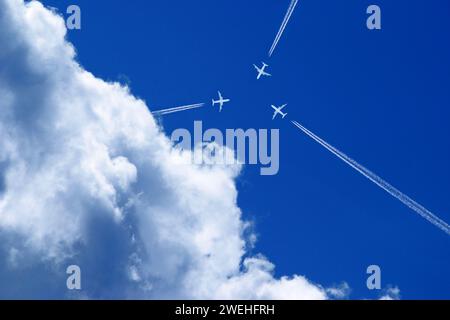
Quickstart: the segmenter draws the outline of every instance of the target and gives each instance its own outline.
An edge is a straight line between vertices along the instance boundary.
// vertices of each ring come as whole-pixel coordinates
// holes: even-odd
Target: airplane
[[[263,62],[262,61],[263,65],[260,69],[258,66],[254,65],[255,68],[258,72],[257,80],[258,80],[263,76],[271,76],[271,74],[270,74],[265,71],[266,67],[268,67],[269,66],[265,63]]]
[[[230,99],[225,99],[223,98],[221,92],[220,94],[220,90],[219,92],[218,90],[219,100],[216,100],[212,99],[212,106],[216,106],[214,105],[219,104],[220,112],[221,112],[223,107],[225,103],[227,103],[231,101]]]
[[[273,105],[270,106],[275,110],[272,120],[274,120],[279,113],[281,115],[283,119],[287,116],[287,113],[283,113],[282,110],[284,108],[288,105],[286,104],[282,105],[282,106],[278,108]]]

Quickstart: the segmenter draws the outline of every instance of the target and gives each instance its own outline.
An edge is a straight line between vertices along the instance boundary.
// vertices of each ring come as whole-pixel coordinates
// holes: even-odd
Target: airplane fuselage
[[[287,113],[283,113],[282,110],[282,109],[286,107],[287,106],[286,104],[278,108],[273,105],[271,106],[275,111],[273,115],[273,118],[271,119],[275,119],[277,115],[282,115],[280,116],[284,119],[287,115]]]
[[[232,100],[228,99],[223,99],[221,100],[213,100],[213,106],[217,104],[219,104],[220,107],[223,107],[224,104],[229,102]]]
[[[271,76],[271,74],[269,74],[269,73],[265,71],[268,66],[267,64],[263,63],[263,65],[260,69],[258,66],[254,65],[254,66],[258,73],[257,77],[258,81],[262,76]]]

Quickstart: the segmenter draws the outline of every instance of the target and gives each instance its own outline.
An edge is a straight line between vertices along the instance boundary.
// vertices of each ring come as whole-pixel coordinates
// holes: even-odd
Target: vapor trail
[[[173,113],[178,112],[189,110],[203,107],[206,104],[202,103],[198,103],[200,104],[195,104],[182,106],[171,108],[160,110],[152,112],[153,115],[162,116],[160,115],[165,115]]]
[[[271,47],[269,52],[269,56],[273,56],[272,55],[280,39],[293,13],[298,2],[298,0],[291,0],[291,2],[278,32]]]
[[[294,125],[310,137],[335,155],[357,171],[397,199],[431,223],[445,232],[450,236],[450,226],[444,221],[438,217],[421,205],[403,193],[363,166],[342,152],[332,146],[301,125],[296,121],[291,121]]]

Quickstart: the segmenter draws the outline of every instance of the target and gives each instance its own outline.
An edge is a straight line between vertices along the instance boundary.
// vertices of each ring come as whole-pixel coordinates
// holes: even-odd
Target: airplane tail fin
[[[215,102],[213,98],[212,100],[212,106],[216,105],[215,104]]]
[[[288,114],[286,113],[282,116],[283,120]]]

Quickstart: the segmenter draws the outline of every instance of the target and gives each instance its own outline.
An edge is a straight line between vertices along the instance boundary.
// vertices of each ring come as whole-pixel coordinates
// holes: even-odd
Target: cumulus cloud
[[[378,299],[381,300],[400,300],[400,289],[397,287],[389,287],[383,291],[385,291],[385,293]]]
[[[83,291],[78,298],[158,298],[326,299],[330,290],[312,283],[302,276],[274,278],[274,265],[261,256],[246,257],[245,222],[237,205],[237,191],[234,181],[240,170],[238,166],[197,166],[185,164],[179,159],[190,155],[173,151],[172,145],[154,120],[145,103],[132,95],[127,87],[101,80],[82,68],[75,60],[75,49],[65,39],[66,32],[63,19],[37,1],[0,0],[0,180],[0,280],[3,284],[0,293],[4,297],[70,297],[65,287],[65,266],[72,262],[82,267]]]

